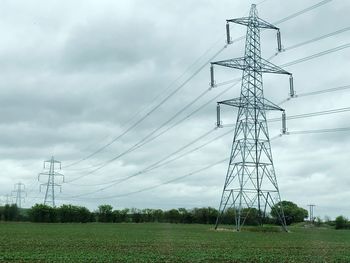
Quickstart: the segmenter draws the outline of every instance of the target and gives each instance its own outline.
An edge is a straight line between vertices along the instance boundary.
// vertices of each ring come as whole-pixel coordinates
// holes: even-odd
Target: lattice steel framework
[[[266,111],[271,110],[282,111],[284,121],[285,115],[284,110],[277,105],[264,98],[262,73],[286,74],[290,76],[290,87],[291,97],[294,93],[292,74],[262,58],[260,46],[260,29],[272,29],[277,30],[278,50],[281,51],[281,37],[279,28],[259,18],[256,6],[252,4],[249,17],[227,20],[227,24],[234,23],[247,26],[247,31],[244,57],[215,62],[211,62],[212,84],[213,82],[213,67],[216,65],[243,70],[240,98],[232,99],[218,102],[218,128],[220,124],[220,105],[226,105],[238,108],[238,113],[229,164],[219,207],[219,215],[217,219],[215,229],[220,224],[222,215],[227,209],[232,208],[235,214],[235,223],[237,231],[241,230],[251,209],[256,208],[258,212],[259,223],[262,225],[267,212],[267,207],[279,206],[276,212],[283,228],[287,230],[282,206],[277,205],[281,200],[274,168],[266,116]],[[284,122],[282,132],[286,133],[286,127]],[[227,42],[231,42],[229,36]]]
[[[22,201],[26,200],[25,199],[26,193],[25,189],[25,185],[22,183],[20,182],[14,185],[14,190],[12,191],[13,199],[15,199],[15,204],[16,204],[18,208],[22,208]],[[8,205],[8,200],[6,200],[6,201]]]
[[[47,172],[45,172],[39,173],[38,177],[38,181],[40,181],[40,177],[44,175],[47,176],[47,183],[41,184],[40,187],[40,192],[42,186],[45,186],[46,188],[44,202],[45,205],[50,205],[55,208],[55,188],[58,187],[60,188],[60,193],[61,191],[61,185],[56,182],[55,181],[55,177],[57,177],[58,176],[62,178],[62,182],[64,182],[64,175],[55,171],[56,167],[55,168],[56,163],[59,167],[58,169],[61,170],[61,162],[54,159],[54,157],[51,157],[51,159],[46,161],[44,161],[44,169],[47,169],[47,164],[49,164],[49,167]]]

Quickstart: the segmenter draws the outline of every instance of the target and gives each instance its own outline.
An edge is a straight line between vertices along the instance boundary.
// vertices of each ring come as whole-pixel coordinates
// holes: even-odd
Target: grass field
[[[17,223],[0,223],[0,262],[144,262],[350,262],[350,231],[318,228],[306,228],[298,227],[290,228],[291,233],[277,232],[249,232],[214,231],[209,225],[155,224],[51,224]]]

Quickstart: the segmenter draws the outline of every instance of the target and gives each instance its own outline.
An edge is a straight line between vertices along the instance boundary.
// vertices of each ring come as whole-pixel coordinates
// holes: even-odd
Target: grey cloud
[[[0,121],[0,153],[4,169],[1,178],[0,195],[10,192],[14,183],[22,179],[31,191],[26,206],[43,199],[37,191],[36,175],[42,168],[42,161],[54,155],[65,165],[86,156],[117,136],[169,93],[165,92],[157,99],[153,99],[210,47],[210,51],[171,88],[176,87],[224,45],[224,19],[245,16],[250,6],[246,1],[179,1],[76,1],[64,3],[60,1],[36,1],[32,4],[16,1],[3,2],[0,11],[3,22],[0,26],[3,34],[0,48],[0,108],[2,113]],[[309,202],[317,203],[320,215],[349,214],[349,209],[340,203],[332,209],[333,204],[346,198],[349,184],[346,163],[348,158],[349,133],[284,136],[273,141],[272,146],[282,197],[305,205]],[[93,198],[135,191],[185,174],[229,156],[232,139],[231,135],[169,165],[98,193],[75,200],[68,197],[100,188],[92,186],[87,187],[65,184],[59,202],[69,202],[87,206],[94,210],[99,203],[110,203],[116,207],[159,207],[164,208],[218,205],[226,170],[226,163],[179,181],[148,191],[122,198],[102,200]],[[215,100],[192,117],[152,142],[126,155],[97,172],[74,182],[79,185],[106,182],[130,175],[159,160],[215,126]],[[209,76],[207,66],[181,90],[133,130],[108,148],[90,159],[63,171],[68,180],[85,174],[91,169],[82,169],[105,161],[127,150],[208,88]],[[342,1],[333,1],[317,9],[280,25],[285,47],[346,27],[348,3]],[[350,50],[332,54],[287,68],[294,76],[297,93],[301,93],[348,84],[347,64]],[[301,98],[289,101],[282,105],[290,115],[348,106],[349,91]],[[280,54],[271,61],[279,65],[349,42],[349,32]],[[300,0],[291,2],[270,0],[258,6],[260,15],[266,20],[276,21],[311,4]],[[349,126],[347,113],[287,122],[290,131]],[[288,96],[288,77],[264,75],[265,95],[277,104]],[[268,57],[276,51],[275,32],[262,32],[262,48],[264,56]],[[244,45],[244,40],[226,48],[215,60],[242,56]],[[175,121],[182,118],[220,92],[226,87],[218,87],[181,114]],[[225,81],[240,76],[242,72],[217,69],[217,81]],[[222,114],[226,123],[235,123],[235,109],[226,108]],[[239,84],[216,100],[220,100],[239,96]],[[280,123],[270,123],[271,137],[280,132]],[[233,38],[245,33],[242,26],[232,26]],[[327,191],[327,187],[338,188],[337,192],[331,195]],[[227,131],[217,129],[208,139]],[[269,113],[268,118],[280,117],[278,113]],[[133,119],[134,114],[145,109]]]

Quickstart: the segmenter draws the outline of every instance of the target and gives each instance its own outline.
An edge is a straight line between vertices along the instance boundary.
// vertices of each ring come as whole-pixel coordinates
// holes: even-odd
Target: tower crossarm
[[[232,59],[219,61],[215,62],[211,62],[212,65],[218,65],[226,67],[234,68],[236,69],[245,70],[247,68],[247,64],[245,58],[243,57],[239,57],[241,58],[236,58]]]
[[[261,69],[260,69],[262,73],[271,73],[280,74],[291,75],[293,74],[272,63],[262,58],[260,58],[261,60]]]
[[[245,17],[241,18],[231,19],[225,20],[228,22],[230,22],[242,25],[249,26],[253,25],[255,27],[266,29],[270,29],[279,30],[279,28],[268,22],[256,16],[254,17]]]
[[[262,58],[260,58],[260,62],[258,63],[253,63],[255,62],[253,58],[251,57],[239,57],[241,58],[236,58],[232,59],[219,61],[210,63],[213,65],[218,65],[226,67],[238,69],[243,70],[248,70],[255,71],[263,73],[271,73],[280,74],[293,75],[289,72],[288,72],[280,67]]]
[[[61,163],[61,161],[58,161],[53,159],[51,162],[51,160],[47,160],[43,162],[49,163],[53,162],[54,163]]]
[[[254,101],[246,100],[242,100],[241,96],[240,98],[229,99],[231,100],[226,100],[218,102],[218,104],[222,104],[234,107],[241,108],[255,109],[272,110],[284,111],[285,110],[272,102],[264,98],[258,99],[257,99],[254,104]]]

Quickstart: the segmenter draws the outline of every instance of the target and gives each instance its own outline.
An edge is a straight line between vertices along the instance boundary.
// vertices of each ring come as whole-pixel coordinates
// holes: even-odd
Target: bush
[[[336,216],[335,223],[335,228],[338,229],[345,229],[350,227],[349,224],[348,219],[343,216],[338,216],[337,218]]]

